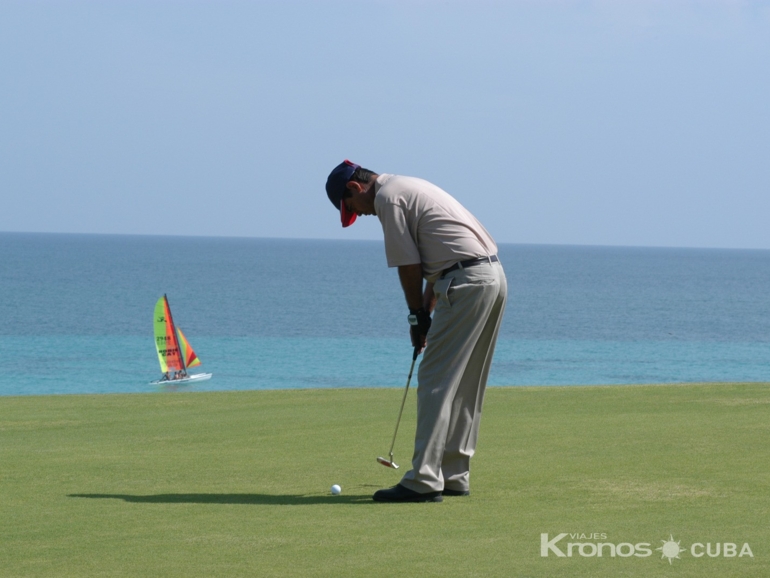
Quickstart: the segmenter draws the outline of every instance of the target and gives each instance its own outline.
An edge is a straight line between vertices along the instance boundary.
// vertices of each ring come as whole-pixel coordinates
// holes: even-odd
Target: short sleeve
[[[387,202],[378,207],[377,215],[382,225],[383,230],[387,262],[389,267],[417,264],[421,263],[421,257],[417,246],[410,232],[404,208],[397,204]]]

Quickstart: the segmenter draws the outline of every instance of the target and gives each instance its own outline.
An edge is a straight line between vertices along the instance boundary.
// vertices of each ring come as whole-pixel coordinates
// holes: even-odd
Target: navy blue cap
[[[346,227],[350,225],[356,220],[356,213],[350,213],[342,200],[347,184],[350,180],[353,174],[360,166],[348,160],[345,160],[334,168],[329,175],[326,184],[326,191],[329,198],[332,203],[340,212],[341,216],[342,226]]]

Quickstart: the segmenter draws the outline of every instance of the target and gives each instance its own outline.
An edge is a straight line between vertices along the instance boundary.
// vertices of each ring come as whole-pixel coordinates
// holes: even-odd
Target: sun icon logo
[[[680,559],[679,553],[687,551],[679,546],[681,541],[675,541],[671,534],[669,540],[660,540],[664,543],[662,546],[655,549],[662,552],[661,558],[667,558],[671,566],[673,558]]]

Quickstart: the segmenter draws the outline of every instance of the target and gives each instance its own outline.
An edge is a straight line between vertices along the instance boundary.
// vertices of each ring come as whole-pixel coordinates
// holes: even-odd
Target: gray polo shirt
[[[491,236],[476,218],[455,199],[440,188],[427,181],[417,178],[386,174],[381,174],[376,178],[374,208],[383,228],[388,266],[393,267],[422,263],[425,278],[432,282],[438,278],[441,271],[459,261],[497,254],[497,246]]]

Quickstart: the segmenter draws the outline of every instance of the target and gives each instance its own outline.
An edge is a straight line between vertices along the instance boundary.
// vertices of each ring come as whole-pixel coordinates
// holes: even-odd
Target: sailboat
[[[202,364],[179,327],[175,326],[166,294],[156,302],[154,314],[154,325],[155,343],[163,378],[150,383],[154,385],[162,385],[171,384],[178,385],[207,380],[213,377],[211,373],[188,374],[187,369]]]

